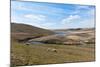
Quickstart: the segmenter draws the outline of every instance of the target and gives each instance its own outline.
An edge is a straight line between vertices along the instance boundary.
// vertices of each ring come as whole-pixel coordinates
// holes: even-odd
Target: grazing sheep
[[[26,43],[25,45],[30,45],[30,43]]]
[[[56,52],[57,54],[57,49],[52,48],[48,48],[47,51]]]

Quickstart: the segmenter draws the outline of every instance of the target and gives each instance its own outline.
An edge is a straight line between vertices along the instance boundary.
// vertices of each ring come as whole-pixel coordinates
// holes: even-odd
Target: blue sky
[[[75,28],[87,28],[94,27],[95,21],[95,6],[91,5],[88,6],[84,5],[67,4],[63,4],[51,3],[47,3],[33,2],[29,2],[15,1],[11,1],[11,22],[21,23],[28,24],[42,28],[51,29],[60,29]]]

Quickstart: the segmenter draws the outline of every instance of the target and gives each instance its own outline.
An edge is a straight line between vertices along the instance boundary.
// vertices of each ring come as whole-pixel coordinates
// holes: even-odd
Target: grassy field
[[[49,44],[35,45],[26,45],[23,43],[19,43],[14,41],[10,42],[12,43],[11,50],[11,65],[12,67],[17,66],[30,65],[34,65],[47,64],[51,64],[62,63],[79,62],[90,61],[94,61],[95,59],[95,49],[94,44],[91,44],[87,46],[81,46],[69,45],[71,46],[67,45],[62,45],[58,44],[60,45],[53,44]],[[48,51],[48,48],[54,49],[58,50],[56,51],[58,52]]]
[[[12,23],[11,28],[12,28],[11,31],[11,67],[20,66],[34,65],[49,64],[67,63],[76,62],[82,62],[95,61],[95,36],[94,29],[79,29],[75,31],[75,30],[73,31],[69,34],[67,33],[63,35],[60,34],[60,35],[55,34],[54,31],[38,28],[30,25],[20,24]],[[38,41],[43,44],[34,44],[31,42],[36,42]],[[25,45],[28,43],[29,43],[29,45]],[[67,30],[66,32],[68,32]]]

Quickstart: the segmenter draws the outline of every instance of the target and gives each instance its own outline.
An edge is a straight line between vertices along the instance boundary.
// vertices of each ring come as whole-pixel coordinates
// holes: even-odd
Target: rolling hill
[[[94,29],[82,29],[74,31],[70,30],[68,31],[72,31],[68,34],[69,33],[60,34],[54,33],[55,31],[53,32],[49,30],[44,29],[29,25],[24,24],[12,23],[11,24],[11,38],[12,36],[11,41],[11,67],[23,66],[32,65],[50,64],[66,63],[77,62],[96,61],[95,60],[95,34]],[[57,32],[62,32],[62,30],[58,30]],[[63,32],[68,32],[65,30],[63,30]],[[54,50],[55,48],[56,52],[51,50]],[[21,42],[18,41],[23,41]],[[37,42],[39,43],[36,43]],[[40,43],[42,44],[39,44]]]
[[[27,39],[26,40],[28,39],[40,37],[54,34],[54,32],[50,30],[40,28],[30,25],[18,23],[11,23],[11,35],[12,39],[19,40]]]

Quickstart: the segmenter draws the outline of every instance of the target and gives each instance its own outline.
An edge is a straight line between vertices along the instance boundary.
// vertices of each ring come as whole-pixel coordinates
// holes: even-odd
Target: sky
[[[94,27],[95,21],[95,6],[91,5],[86,5],[70,4],[51,3],[37,2],[33,2],[17,1],[11,1],[11,22],[20,23],[28,24],[38,27],[48,29],[61,29],[76,28],[90,28]]]

